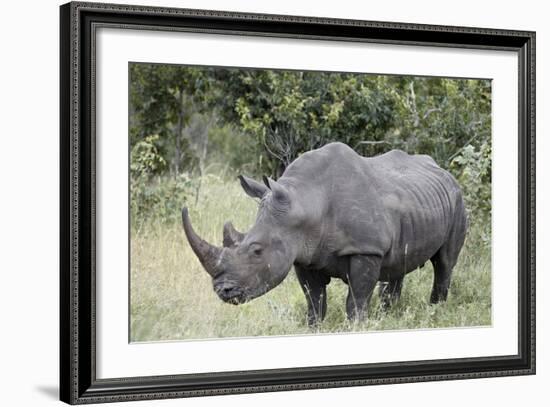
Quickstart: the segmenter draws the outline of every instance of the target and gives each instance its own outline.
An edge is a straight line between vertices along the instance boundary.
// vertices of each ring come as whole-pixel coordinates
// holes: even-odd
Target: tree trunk
[[[197,206],[199,198],[202,181],[203,174],[204,172],[202,159],[199,159],[199,176],[197,185],[196,189],[195,200],[195,206]]]
[[[180,162],[182,153],[181,148],[181,142],[183,129],[184,115],[185,114],[184,107],[184,93],[181,89],[179,92],[179,103],[178,120],[175,131],[175,148],[174,165],[175,177],[179,176],[180,170]]]

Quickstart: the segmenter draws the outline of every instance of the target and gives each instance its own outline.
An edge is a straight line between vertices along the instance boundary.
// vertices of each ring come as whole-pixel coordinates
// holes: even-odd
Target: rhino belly
[[[426,165],[422,165],[412,169],[403,176],[394,180],[395,184],[392,191],[384,195],[383,199],[387,212],[392,231],[392,240],[391,247],[386,253],[382,266],[382,277],[391,279],[396,278],[418,268],[432,258],[446,241],[453,222],[459,188],[451,175],[437,167]]]
[[[401,215],[400,219],[396,228],[392,246],[385,256],[382,265],[380,279],[386,281],[392,279],[398,278],[422,266],[433,257],[445,242],[448,234],[448,218],[441,211],[429,214],[424,213],[420,215],[407,213]]]
[[[407,245],[395,249],[396,253],[385,258],[382,265],[380,277],[380,281],[387,281],[396,279],[401,277],[408,273],[421,267],[434,256],[441,246],[441,244],[433,244],[418,248],[410,247]]]

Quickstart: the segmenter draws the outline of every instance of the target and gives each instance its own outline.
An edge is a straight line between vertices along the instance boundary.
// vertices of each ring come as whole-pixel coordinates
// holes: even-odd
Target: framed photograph
[[[531,374],[535,374],[535,33],[505,30],[72,2],[60,7],[61,108],[60,397],[69,404],[109,402]]]

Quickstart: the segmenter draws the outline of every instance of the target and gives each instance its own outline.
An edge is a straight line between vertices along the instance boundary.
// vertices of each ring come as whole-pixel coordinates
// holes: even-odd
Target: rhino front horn
[[[213,276],[216,274],[216,269],[218,264],[222,249],[208,243],[198,236],[194,230],[189,219],[188,208],[184,207],[182,210],[182,218],[183,228],[190,245],[195,254],[207,272]]]

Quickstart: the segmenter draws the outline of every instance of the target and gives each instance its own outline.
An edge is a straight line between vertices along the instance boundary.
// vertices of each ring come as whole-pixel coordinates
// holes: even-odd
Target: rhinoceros
[[[260,199],[256,221],[248,233],[239,233],[229,221],[223,227],[223,248],[205,242],[192,228],[187,208],[182,209],[183,227],[191,248],[212,278],[214,291],[223,301],[233,304],[241,304],[264,294],[282,282],[293,266],[306,298],[308,309],[307,322],[313,326],[324,319],[327,308],[326,287],[333,278],[339,278],[348,285],[346,310],[349,320],[362,320],[376,284],[380,282],[379,293],[382,306],[388,307],[400,297],[404,276],[430,260],[435,268],[430,301],[436,303],[446,300],[453,270],[464,242],[468,221],[460,187],[452,175],[440,167],[428,155],[410,155],[397,149],[374,157],[363,157],[348,146],[338,142],[304,153],[289,165],[277,181],[263,176],[263,183],[241,175],[239,179],[243,189],[249,196]]]

